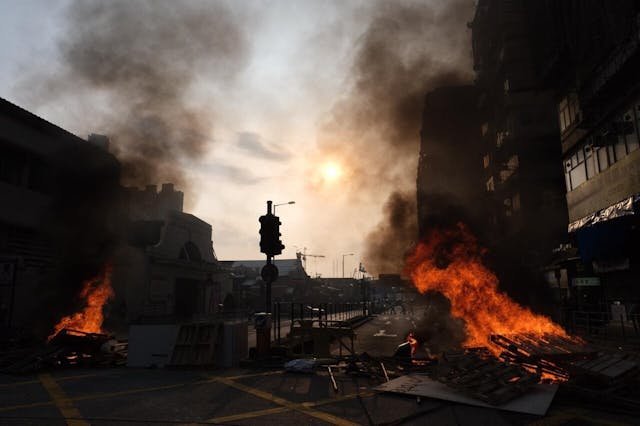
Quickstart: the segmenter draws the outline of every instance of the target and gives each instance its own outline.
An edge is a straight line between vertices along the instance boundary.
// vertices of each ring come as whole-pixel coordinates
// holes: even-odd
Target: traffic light
[[[260,233],[261,237],[260,244],[260,251],[269,256],[279,255],[285,247],[280,240],[281,233],[279,231],[279,227],[281,223],[278,216],[268,213],[267,215],[263,215],[258,219],[261,224]]]

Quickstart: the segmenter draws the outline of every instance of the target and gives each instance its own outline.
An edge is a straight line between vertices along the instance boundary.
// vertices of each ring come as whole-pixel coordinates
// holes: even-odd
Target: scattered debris
[[[126,363],[128,347],[127,341],[117,340],[112,336],[95,333],[90,333],[69,329],[61,329],[49,342],[46,346],[17,349],[0,354],[0,370],[5,373],[12,374],[28,374],[37,372],[45,369],[59,367],[86,366],[120,366]]]
[[[316,365],[316,359],[304,358],[296,359],[287,362],[284,365],[285,371],[289,372],[298,373],[314,373]]]
[[[331,366],[327,366],[327,368],[330,378],[332,384],[332,388],[333,388],[335,392],[338,392],[338,387],[334,376],[332,371]]]

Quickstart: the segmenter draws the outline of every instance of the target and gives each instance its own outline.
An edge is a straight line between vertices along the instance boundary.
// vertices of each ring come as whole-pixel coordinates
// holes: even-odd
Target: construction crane
[[[325,256],[323,255],[309,254],[306,253],[306,247],[301,251],[296,252],[296,256],[302,260],[303,267],[306,272],[306,259],[307,257],[318,258],[325,258]]]

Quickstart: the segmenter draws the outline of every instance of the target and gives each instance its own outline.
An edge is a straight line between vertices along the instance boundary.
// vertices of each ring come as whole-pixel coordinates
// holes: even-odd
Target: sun
[[[334,162],[330,161],[325,163],[322,167],[321,172],[323,177],[326,181],[331,182],[335,181],[340,178],[343,173],[341,166]]]

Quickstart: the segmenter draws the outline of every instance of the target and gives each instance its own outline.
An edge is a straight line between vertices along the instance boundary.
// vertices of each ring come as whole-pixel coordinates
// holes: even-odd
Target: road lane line
[[[244,420],[292,411],[292,409],[283,406],[269,409],[250,411],[233,415],[212,418],[202,421],[205,423],[226,423],[240,420]],[[309,408],[332,404],[357,398],[359,394],[361,397],[369,397],[374,395],[378,392],[373,391],[369,392],[365,392],[360,394],[355,393],[329,398],[323,400],[311,402],[305,402],[300,405],[302,405]]]
[[[213,418],[206,420],[200,421],[197,423],[227,423],[240,420],[245,420],[265,416],[287,412],[291,411],[291,409],[286,407],[275,407],[275,408],[253,411],[246,412],[238,414],[219,417]]]
[[[83,420],[80,413],[71,400],[60,386],[49,373],[45,373],[38,376],[43,386],[49,395],[69,426],[90,426],[90,423]]]
[[[340,426],[356,426],[357,424],[330,414],[315,410],[302,404],[293,402],[264,391],[254,388],[245,385],[223,377],[217,379],[218,382],[245,392],[257,397],[264,399],[290,409],[319,419],[332,424]]]
[[[263,376],[278,375],[284,374],[286,372],[283,370],[279,370],[275,371],[271,371],[259,373],[246,374],[242,375],[232,376],[226,376],[227,379],[235,380],[239,379],[257,377]],[[207,376],[213,378],[218,377],[220,376]]]
[[[16,405],[10,406],[0,407],[0,412],[11,411],[26,408],[33,408],[45,406],[50,405],[54,405],[54,402],[50,400],[51,401],[46,401],[31,403]]]
[[[113,374],[95,373],[90,374],[73,375],[57,377],[54,379],[58,382],[86,378],[99,376],[108,377]],[[0,383],[0,388],[4,388],[13,386],[17,386],[33,384],[40,384],[42,381],[35,379],[37,380],[32,380],[24,381],[9,383]]]
[[[193,382],[186,382],[175,384],[152,387],[139,388],[106,393],[97,393],[71,398],[69,399],[74,402],[98,399],[103,399],[134,394],[140,393],[151,392],[161,390],[167,390],[192,385],[198,385],[216,382],[212,379],[206,379]],[[30,403],[11,406],[0,407],[0,412],[16,410],[26,408],[32,408],[55,404],[51,401],[44,401],[42,402]]]

